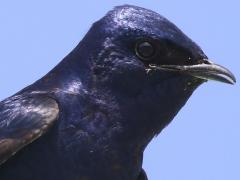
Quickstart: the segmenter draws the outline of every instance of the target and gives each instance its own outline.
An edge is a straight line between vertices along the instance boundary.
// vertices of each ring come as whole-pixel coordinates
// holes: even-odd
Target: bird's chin
[[[153,69],[148,71],[148,80],[150,84],[150,86],[156,86],[160,88],[160,91],[162,87],[167,87],[168,89],[168,94],[171,94],[171,96],[186,96],[183,94],[187,94],[186,95],[193,92],[193,91],[207,80],[199,78],[190,75],[188,74],[180,73],[176,71],[165,71]],[[177,89],[178,91],[175,90]]]

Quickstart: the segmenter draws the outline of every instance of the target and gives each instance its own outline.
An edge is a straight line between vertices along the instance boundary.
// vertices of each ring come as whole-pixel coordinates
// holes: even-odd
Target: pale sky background
[[[240,49],[240,9],[240,2],[236,0],[221,1],[217,0],[203,0],[199,1],[185,0],[145,0],[139,1],[129,0],[119,1],[115,0],[109,1],[96,1],[90,0],[84,1],[70,0],[66,1],[56,0],[43,0],[39,1],[25,0],[0,0],[0,81],[1,87],[0,96],[1,100],[15,93],[40,78],[56,65],[66,55],[76,46],[90,27],[92,23],[102,17],[105,13],[116,5],[131,4],[151,9],[163,15],[173,22],[191,38],[200,45],[210,59],[217,63],[228,67],[235,75],[238,81],[240,78],[240,61],[239,57]],[[150,180],[240,180],[240,147],[239,143],[240,135],[240,120],[239,116],[240,110],[240,87],[238,83],[234,86],[213,82],[207,82],[197,90],[174,120],[146,149],[144,159],[144,166]]]

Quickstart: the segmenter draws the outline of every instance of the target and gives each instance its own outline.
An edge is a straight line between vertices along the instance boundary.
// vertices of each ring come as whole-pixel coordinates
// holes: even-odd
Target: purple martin
[[[57,66],[41,79],[0,103],[0,180],[7,180],[147,180],[146,174],[142,168],[142,162],[144,150],[153,137],[160,133],[162,129],[168,125],[198,86],[209,80],[214,80],[231,84],[236,82],[234,75],[227,69],[210,61],[198,45],[196,44],[172,23],[162,16],[150,10],[130,5],[125,5],[117,7],[110,11],[101,19],[93,24],[89,31],[72,52],[65,57]]]

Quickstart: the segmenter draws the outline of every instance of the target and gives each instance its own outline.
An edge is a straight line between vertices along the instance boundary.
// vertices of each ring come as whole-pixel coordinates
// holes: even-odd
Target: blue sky
[[[229,68],[235,75],[238,81],[240,75],[239,47],[240,37],[239,9],[240,3],[236,0],[221,1],[213,0],[192,1],[188,0],[162,0],[156,1],[152,0],[138,1],[129,0],[121,1],[114,0],[110,1],[81,1],[73,0],[63,1],[55,0],[49,1],[45,0],[37,1],[24,0],[18,1],[9,0],[0,2],[0,68],[0,80],[1,86],[0,99],[4,99],[32,83],[44,75],[75,47],[87,31],[93,22],[97,20],[115,5],[132,4],[151,9],[163,15],[173,22],[191,38],[200,45],[209,58],[215,62]],[[240,179],[240,147],[239,143],[240,135],[239,107],[240,99],[240,88],[238,83],[234,86],[213,82],[208,82],[198,88],[185,106],[170,125],[156,138],[152,142],[145,151],[144,166],[150,180],[174,180],[178,179],[185,180],[215,180]]]

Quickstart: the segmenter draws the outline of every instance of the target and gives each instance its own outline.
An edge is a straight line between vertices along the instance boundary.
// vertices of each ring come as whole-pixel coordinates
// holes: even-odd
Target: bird
[[[188,37],[175,25],[167,19],[156,12],[132,5],[122,5],[114,8],[99,20],[94,23],[81,41],[60,63],[44,76],[32,84],[0,102],[0,180],[7,180],[107,180],[147,180],[147,174],[142,167],[143,153],[150,141],[156,136],[170,123],[192,94],[200,85],[210,80],[231,84],[236,82],[234,75],[226,68],[210,61],[199,46]]]

